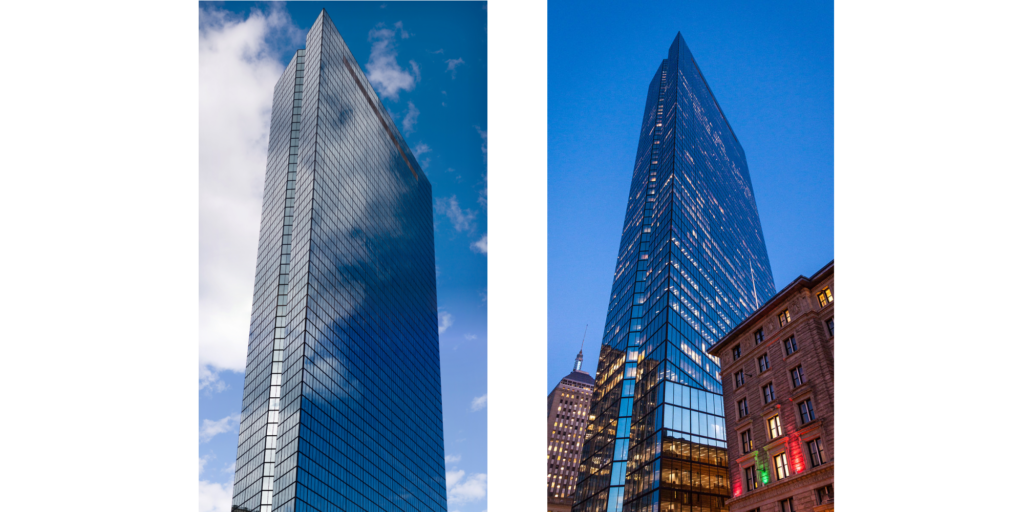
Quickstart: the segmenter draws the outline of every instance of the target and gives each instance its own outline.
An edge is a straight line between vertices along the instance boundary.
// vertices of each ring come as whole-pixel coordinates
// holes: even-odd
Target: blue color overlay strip
[[[1024,215],[1020,199],[1024,176],[1019,150],[1024,136],[1024,5],[1019,2],[992,1],[842,1],[834,3],[834,27],[839,168],[837,206],[837,290],[844,298],[838,305],[840,324],[868,320],[877,323],[941,323],[946,317],[963,323],[985,322],[995,318],[1011,323],[1024,318],[1024,280]]]
[[[489,227],[488,385],[488,511],[495,512],[542,510],[547,506],[545,457],[547,452],[546,415],[547,239],[547,6],[544,2],[486,4],[484,28],[486,53],[484,85],[487,116]]]

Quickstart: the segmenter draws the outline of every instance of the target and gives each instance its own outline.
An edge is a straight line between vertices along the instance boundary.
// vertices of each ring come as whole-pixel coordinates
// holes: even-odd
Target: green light
[[[770,477],[768,469],[766,465],[762,463],[759,456],[760,450],[755,450],[753,454],[755,461],[755,466],[760,474],[761,476],[762,485],[766,485],[769,483]]]

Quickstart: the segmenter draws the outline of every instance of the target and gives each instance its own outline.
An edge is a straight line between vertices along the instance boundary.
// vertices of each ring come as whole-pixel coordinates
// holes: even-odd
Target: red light
[[[794,437],[790,439],[790,454],[793,461],[794,469],[796,473],[800,473],[805,469],[805,465],[800,444],[800,439],[794,436]]]

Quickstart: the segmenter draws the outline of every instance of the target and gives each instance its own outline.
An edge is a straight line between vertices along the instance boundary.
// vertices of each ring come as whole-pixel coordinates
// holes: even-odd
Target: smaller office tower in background
[[[582,370],[583,353],[581,348],[574,364],[573,371],[562,379],[548,396],[548,441],[547,454],[548,512],[569,512],[571,508],[580,461],[580,455],[587,425],[591,398],[594,388],[595,381],[588,373]]]
[[[833,273],[834,263],[830,262],[810,278],[800,276],[708,350],[721,360],[732,493],[726,504],[732,512],[747,512],[753,510],[791,512],[795,510],[821,512],[834,510],[833,476],[834,472],[833,443],[834,350]]]

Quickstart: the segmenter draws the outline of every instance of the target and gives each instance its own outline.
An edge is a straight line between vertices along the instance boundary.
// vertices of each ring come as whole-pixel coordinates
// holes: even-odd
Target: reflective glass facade
[[[575,498],[573,512],[670,511],[726,511],[724,500],[730,496],[723,401],[719,361],[706,350],[776,293],[743,150],[681,36],[677,35],[649,86],[618,257]]]
[[[298,51],[275,87],[233,501],[234,506],[260,512],[337,511],[446,511],[446,503],[431,186],[326,12],[321,12],[306,39],[306,48]]]

